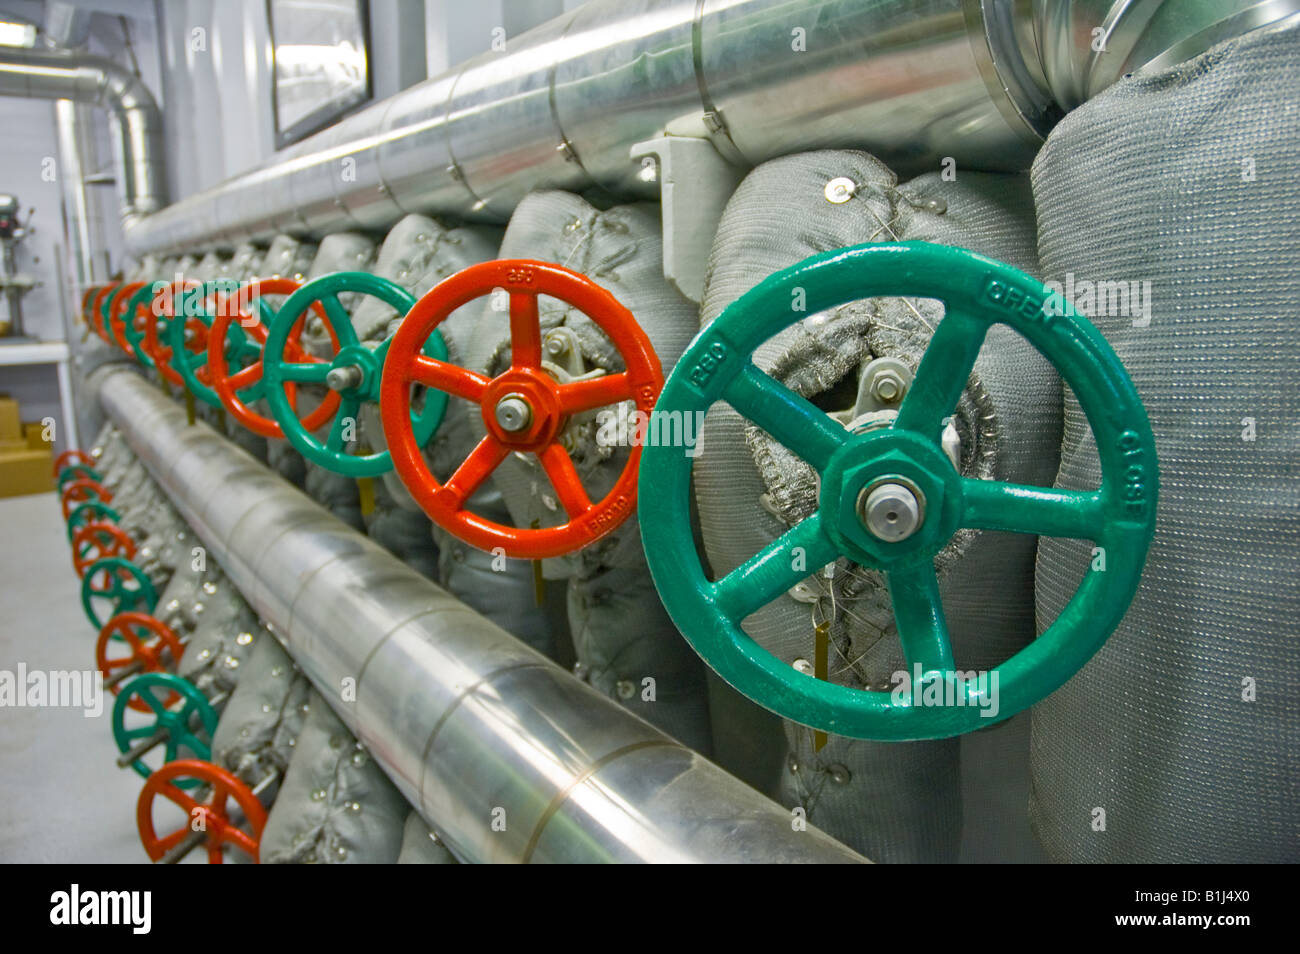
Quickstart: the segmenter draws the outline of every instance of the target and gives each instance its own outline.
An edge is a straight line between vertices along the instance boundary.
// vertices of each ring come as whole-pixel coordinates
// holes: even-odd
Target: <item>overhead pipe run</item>
[[[280,153],[244,174],[129,225],[126,242],[136,255],[231,247],[242,241],[264,241],[281,232],[318,238],[338,229],[382,230],[410,212],[470,221],[505,221],[524,195],[541,187],[657,199],[656,176],[630,157],[631,147],[663,134],[703,138],[740,169],[791,152],[822,148],[864,148],[902,171],[936,167],[946,157],[971,170],[1023,170],[1060,114],[1146,64],[1186,59],[1220,41],[1296,12],[1298,0],[884,0],[594,0],[508,42],[507,52],[490,52],[395,95]]]
[[[0,48],[0,95],[55,100],[68,100],[107,108],[113,121],[115,160],[124,231],[129,235],[138,223],[167,206],[163,152],[163,127],[161,114],[154,99],[142,81],[112,60],[80,51]]]
[[[795,151],[823,148],[864,148],[903,172],[933,167],[946,158],[973,170],[1024,169],[1057,118],[1129,72],[1183,61],[1228,38],[1281,20],[1300,11],[1298,0],[884,0],[594,0],[514,39],[504,52],[490,52],[384,100],[277,154],[252,170],[166,208],[161,122],[154,99],[134,76],[110,61],[82,53],[0,49],[0,95],[64,98],[105,106],[116,116],[118,170],[127,246],[137,256],[227,248],[284,233],[316,238],[345,229],[382,230],[410,212],[470,221],[505,221],[524,194],[542,187],[657,198],[656,175],[629,156],[635,145],[664,134],[701,138],[739,169]]]
[[[407,799],[463,861],[564,862],[636,861],[777,863],[860,862],[865,859],[762,796],[704,758],[655,729],[480,616],[200,423],[189,427],[185,413],[135,372],[121,366],[101,369],[91,378],[103,408],[214,559],[277,636],[345,724],[367,747]]]

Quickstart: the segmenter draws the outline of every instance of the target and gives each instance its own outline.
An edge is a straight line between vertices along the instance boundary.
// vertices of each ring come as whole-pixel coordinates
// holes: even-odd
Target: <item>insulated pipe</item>
[[[281,232],[318,238],[338,229],[382,230],[409,212],[472,221],[505,221],[523,195],[540,188],[601,191],[621,197],[657,198],[655,176],[629,157],[631,146],[663,134],[706,137],[733,163],[743,168],[787,153],[822,148],[865,148],[904,173],[935,167],[947,157],[964,169],[1025,169],[1057,117],[1130,71],[1189,57],[1224,39],[1295,13],[1300,0],[676,0],[591,0],[507,44],[363,110],[245,173],[131,225],[126,242],[135,254],[178,252],[267,240]]]
[[[129,368],[96,371],[91,382],[105,411],[228,577],[270,627],[345,724],[367,747],[402,793],[462,860],[481,862],[861,862],[862,857],[815,829],[797,830],[792,814],[652,727],[477,614],[331,514],[201,423],[187,427],[185,413]]]
[[[110,112],[115,132],[115,159],[124,230],[130,235],[133,224],[167,206],[163,152],[163,126],[160,112],[150,92],[137,77],[111,60],[79,51],[45,50],[0,47],[0,95],[74,101],[103,107]]]

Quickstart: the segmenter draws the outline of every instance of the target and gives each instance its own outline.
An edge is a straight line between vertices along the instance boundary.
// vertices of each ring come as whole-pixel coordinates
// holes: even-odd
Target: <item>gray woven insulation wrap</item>
[[[314,691],[304,707],[307,714],[261,838],[260,860],[265,863],[391,864],[398,861],[409,805],[369,754]]]
[[[890,169],[863,152],[814,152],[771,161],[747,176],[729,203],[715,238],[701,324],[765,277],[816,252],[865,242],[914,239],[965,247],[1037,273],[1032,206],[1026,177],[960,173],[953,182],[933,173],[900,185]],[[812,730],[787,723],[787,749],[778,795],[788,805],[802,805],[814,822],[878,861],[949,861],[957,858],[962,830],[960,740],[880,744],[834,737],[816,752]],[[813,511],[818,477],[807,465],[721,403],[706,418],[703,451],[694,468],[705,547],[715,575],[728,572]],[[1004,327],[991,330],[953,420],[961,437],[961,471],[968,476],[1043,485],[1050,483],[1057,466],[1061,407],[1060,378],[1029,344]],[[815,625],[829,621],[830,680],[875,691],[892,688],[891,674],[906,669],[881,576],[841,559],[829,579],[813,566],[800,594],[791,593],[747,619],[745,631],[786,663],[814,659]],[[853,406],[860,369],[874,357],[895,356],[914,371],[943,310],[939,302],[884,299],[856,302],[804,320],[771,340],[754,355],[755,364],[831,412]],[[965,669],[989,669],[1007,658],[1034,637],[1032,576],[1035,538],[961,531],[937,559],[939,578],[957,664]],[[830,202],[826,184],[843,176],[857,189],[847,202]]]
[[[636,515],[587,548],[542,562],[546,578],[568,580],[567,607],[579,674],[591,685],[699,752],[710,755],[711,742],[703,666],[670,621],[648,576]],[[647,202],[600,209],[570,192],[549,191],[530,194],[518,205],[503,238],[499,258],[531,258],[562,264],[608,290],[632,314],[652,344],[665,373],[669,372],[697,329],[697,309],[664,278],[660,210]],[[626,370],[624,359],[592,318],[556,299],[539,297],[539,317],[545,351],[543,367],[559,381]],[[591,500],[603,500],[624,470],[631,442],[611,440],[618,411],[608,407],[573,417],[561,437]],[[493,472],[492,482],[509,510],[509,522],[518,527],[553,527],[569,520],[536,455],[511,454]],[[468,366],[494,376],[509,367],[509,316],[501,296],[482,301]],[[486,433],[479,408],[461,404],[475,439]]]
[[[1123,81],[1068,116],[1051,136],[1032,170],[1046,277],[1075,285],[1075,306],[1089,312],[1086,283],[1121,282],[1132,295],[1125,309],[1116,289],[1091,315],[1132,375],[1152,421],[1160,460],[1161,496],[1157,529],[1140,590],[1120,627],[1090,664],[1034,710],[1032,817],[1045,848],[1057,860],[1097,862],[1300,861],[1296,806],[1300,798],[1300,639],[1300,485],[1297,481],[1300,346],[1293,306],[1300,293],[1300,194],[1294,168],[1300,149],[1300,90],[1294,73],[1300,58],[1300,22],[1254,34],[1217,47],[1196,60],[1151,76]],[[1044,541],[1036,579],[1040,626],[1048,626],[1069,598],[1092,554],[1087,543]],[[1059,485],[1074,488],[1098,485],[1096,450],[1079,406],[1068,400]]]

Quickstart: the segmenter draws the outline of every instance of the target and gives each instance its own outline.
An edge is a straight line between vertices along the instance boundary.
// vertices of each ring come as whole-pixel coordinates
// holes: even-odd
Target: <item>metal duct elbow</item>
[[[108,109],[113,123],[116,168],[124,230],[167,205],[161,113],[150,91],[137,77],[112,60],[78,51],[7,48],[0,50],[0,95],[57,100],[66,99]]]

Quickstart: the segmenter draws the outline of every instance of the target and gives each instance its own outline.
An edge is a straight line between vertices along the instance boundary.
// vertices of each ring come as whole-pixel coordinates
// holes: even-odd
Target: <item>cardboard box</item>
[[[26,422],[23,425],[27,448],[34,450],[51,450],[52,446],[43,437],[44,425],[40,422]]]
[[[20,419],[18,402],[10,397],[0,396],[0,443],[18,441],[26,443]]]
[[[52,461],[49,450],[24,449],[19,451],[4,454],[0,454],[0,497],[7,497],[50,492],[54,489],[54,479],[51,473]]]

